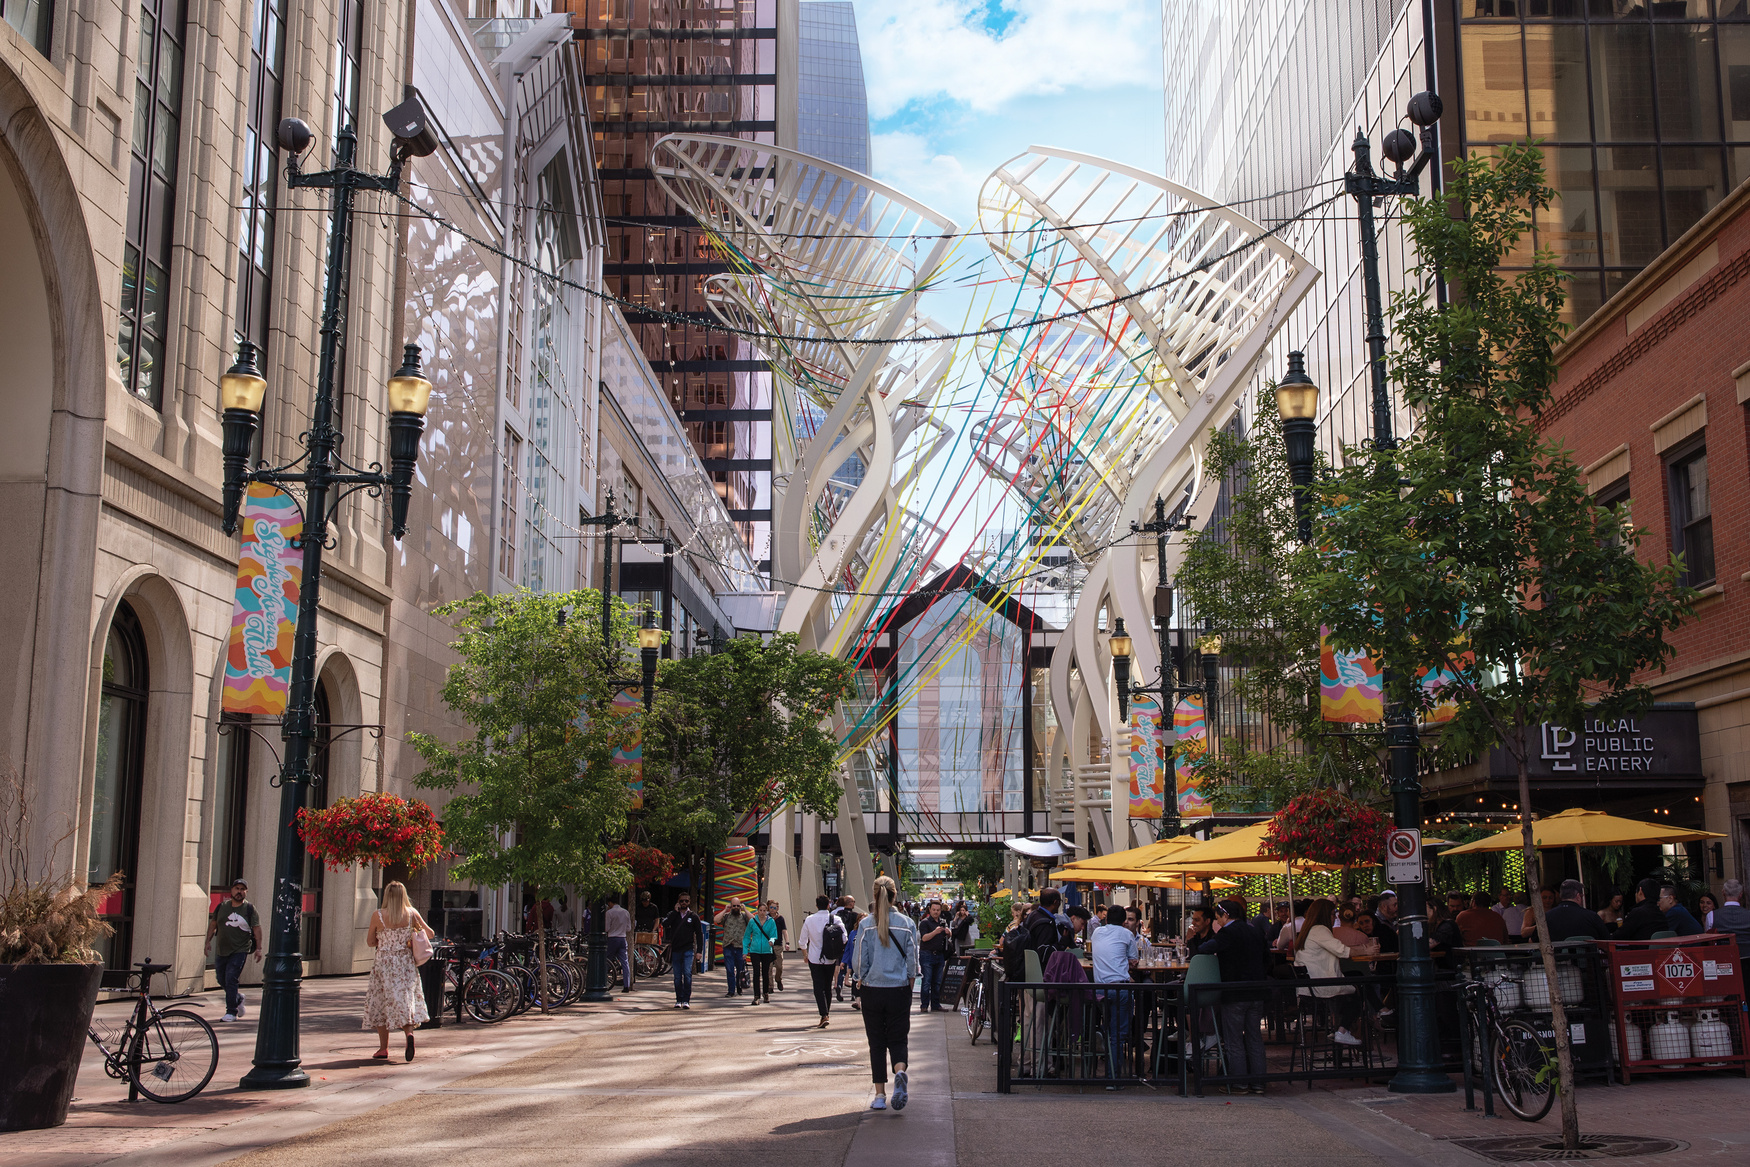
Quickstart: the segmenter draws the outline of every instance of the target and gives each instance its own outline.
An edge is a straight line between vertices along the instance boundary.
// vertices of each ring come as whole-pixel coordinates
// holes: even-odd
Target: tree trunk
[[[550,1013],[550,993],[545,938],[545,928],[541,910],[542,899],[536,899],[535,916],[538,930],[537,937],[536,953],[540,986],[542,1013]]]
[[[1535,845],[1528,769],[1522,736],[1516,754],[1522,845],[1526,884],[1536,925],[1537,942],[1548,988],[1556,1048],[1563,1146],[1566,1151],[1579,1150],[1579,1133],[1571,1041],[1554,955],[1541,895],[1537,849]]]

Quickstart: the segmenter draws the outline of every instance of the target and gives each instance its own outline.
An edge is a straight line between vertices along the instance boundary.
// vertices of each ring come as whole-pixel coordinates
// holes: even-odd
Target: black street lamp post
[[[1115,620],[1110,646],[1113,656],[1120,722],[1127,722],[1131,696],[1144,693],[1160,694],[1163,725],[1179,695],[1205,693],[1212,709],[1216,690],[1207,680],[1202,688],[1177,685],[1171,671],[1170,625],[1173,611],[1173,593],[1167,571],[1167,544],[1170,533],[1189,530],[1196,517],[1183,514],[1183,502],[1170,517],[1166,512],[1164,499],[1157,495],[1154,519],[1141,524],[1131,523],[1133,534],[1155,534],[1157,542],[1157,584],[1154,601],[1154,612],[1159,653],[1156,684],[1148,686],[1130,681],[1132,638],[1126,633],[1122,617]],[[1171,838],[1181,830],[1176,793],[1168,786],[1164,791],[1164,810],[1156,838]]]
[[[601,630],[606,671],[610,678],[619,667],[620,657],[612,632],[613,564],[617,527],[629,518],[616,512],[612,489],[607,492],[603,514],[582,519],[582,525],[604,527],[604,567],[601,590]],[[604,904],[599,901],[592,906],[589,930],[586,937],[586,992],[578,999],[590,1002],[606,1002],[614,999],[608,982]],[[663,632],[654,626],[654,612],[647,610],[638,634],[642,669],[642,699],[647,713],[653,701],[657,663]]]
[[[240,1082],[248,1090],[307,1086],[299,1050],[301,955],[299,948],[305,852],[294,823],[311,781],[310,752],[314,737],[316,630],[324,551],[331,522],[342,500],[361,489],[375,498],[389,490],[391,536],[404,535],[419,440],[432,387],[421,371],[419,346],[406,345],[403,364],[388,382],[390,470],[353,467],[338,455],[341,436],[334,427],[333,400],[337,359],[343,343],[354,194],[360,190],[397,191],[404,159],[430,153],[435,144],[416,98],[385,116],[396,138],[388,174],[378,176],[353,168],[356,135],[350,126],[339,132],[334,170],[303,174],[296,159],[314,137],[302,120],[286,118],[279,130],[279,144],[288,151],[288,186],[333,189],[318,378],[310,426],[302,438],[306,453],[283,467],[248,466],[267,383],[255,365],[255,345],[240,343],[236,363],[220,380],[223,415],[223,531],[235,534],[245,487],[251,482],[270,483],[290,495],[293,485],[303,485],[302,532],[295,542],[303,557],[288,702],[281,729],[286,748],[278,781],[281,791],[274,891],[253,1068]]]
[[[1347,191],[1355,201],[1359,221],[1373,415],[1373,448],[1388,452],[1396,447],[1385,361],[1385,334],[1374,209],[1375,198],[1419,195],[1421,173],[1436,157],[1435,126],[1443,110],[1439,96],[1425,91],[1410,99],[1406,117],[1420,129],[1421,148],[1418,156],[1416,135],[1400,127],[1387,134],[1381,148],[1396,169],[1392,178],[1374,174],[1368,137],[1358,131],[1353,143],[1354,165],[1345,177]],[[1388,1088],[1398,1093],[1444,1093],[1456,1089],[1448,1075],[1442,1074],[1434,996],[1434,967],[1430,953],[1424,882],[1397,884],[1399,958],[1397,965],[1399,1067]],[[1311,541],[1311,523],[1307,499],[1312,484],[1318,388],[1305,373],[1301,353],[1289,354],[1289,370],[1277,390],[1301,539]],[[1421,787],[1418,769],[1418,733],[1412,709],[1395,702],[1386,711],[1385,732],[1394,827],[1419,830],[1422,824]],[[1382,662],[1386,690],[1393,684],[1389,662]],[[1416,154],[1409,171],[1403,167]]]

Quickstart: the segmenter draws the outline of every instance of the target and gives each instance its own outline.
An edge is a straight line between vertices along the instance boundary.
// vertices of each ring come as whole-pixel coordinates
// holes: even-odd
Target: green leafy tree
[[[1376,748],[1364,740],[1328,732],[1319,704],[1319,634],[1323,616],[1319,598],[1307,584],[1318,568],[1317,553],[1300,542],[1293,495],[1273,386],[1265,386],[1258,396],[1255,425],[1247,437],[1220,430],[1211,434],[1207,457],[1210,477],[1231,483],[1231,509],[1223,521],[1191,534],[1176,583],[1193,613],[1223,635],[1222,653],[1245,664],[1231,690],[1276,738],[1266,746],[1237,737],[1224,737],[1218,750],[1193,752],[1190,762],[1218,809],[1237,812],[1274,811],[1299,793],[1331,787],[1363,801],[1383,795],[1382,769]]]
[[[696,873],[704,857],[722,848],[737,820],[749,810],[792,803],[828,818],[838,813],[837,739],[824,725],[835,704],[852,694],[852,665],[824,653],[799,650],[797,636],[787,633],[764,641],[757,637],[732,638],[716,652],[662,662],[654,711],[645,723],[645,803],[637,826],[652,842],[676,855],[687,854]]]
[[[1526,877],[1544,966],[1553,985],[1557,977],[1538,885],[1526,751],[1540,721],[1574,726],[1584,717],[1621,717],[1651,702],[1641,677],[1664,664],[1673,651],[1665,637],[1690,611],[1677,565],[1645,562],[1626,509],[1595,506],[1568,451],[1537,428],[1557,376],[1565,275],[1540,251],[1531,269],[1508,276],[1496,270],[1553,196],[1535,146],[1505,145],[1494,162],[1477,156],[1455,162],[1444,198],[1408,201],[1402,213],[1414,240],[1420,289],[1444,276],[1456,293],[1445,306],[1416,289],[1394,296],[1391,375],[1418,419],[1414,435],[1394,449],[1354,448],[1326,482],[1316,545],[1331,549],[1314,583],[1337,645],[1378,651],[1392,672],[1388,699],[1425,709],[1432,701],[1417,673],[1440,670],[1448,681],[1438,696],[1457,700],[1457,715],[1442,728],[1445,744],[1471,754],[1502,745],[1516,761]],[[1565,1147],[1578,1141],[1569,1033],[1562,1004],[1552,993]]]
[[[948,876],[966,887],[975,889],[980,899],[987,898],[1002,880],[1004,863],[1002,852],[989,849],[960,849],[950,852],[945,865]]]
[[[440,813],[449,843],[462,858],[452,868],[453,877],[486,886],[531,885],[539,897],[569,884],[590,900],[627,886],[631,872],[606,860],[606,849],[625,832],[628,788],[609,758],[636,731],[633,718],[614,714],[607,704],[620,683],[602,648],[599,592],[538,593],[521,590],[500,595],[476,594],[437,609],[438,615],[451,618],[460,638],[451,645],[461,659],[451,666],[441,695],[445,704],[474,730],[472,735],[452,744],[418,732],[408,736],[426,763],[415,784],[453,794]],[[624,605],[615,599],[611,634],[616,652],[635,642],[635,628]],[[544,983],[546,974],[544,937],[537,947]]]

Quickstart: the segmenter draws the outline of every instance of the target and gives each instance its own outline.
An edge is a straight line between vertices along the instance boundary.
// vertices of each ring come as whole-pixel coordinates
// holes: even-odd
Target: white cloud
[[[1057,94],[1073,88],[1096,89],[1153,82],[1159,75],[1158,51],[1160,12],[1158,0],[998,0],[980,4],[963,0],[858,0],[858,26],[872,115],[879,121],[913,104],[944,99],[983,114],[993,112],[1015,97]],[[994,10],[1001,32],[993,31],[986,15]]]
[[[939,151],[926,135],[904,130],[872,135],[872,143],[875,177],[925,204],[954,218],[963,218],[968,207],[976,206],[976,196],[984,175],[968,171],[956,155]]]

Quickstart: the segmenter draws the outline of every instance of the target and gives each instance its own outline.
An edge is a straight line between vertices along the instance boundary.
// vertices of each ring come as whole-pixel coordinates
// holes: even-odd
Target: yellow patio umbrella
[[[1106,855],[1096,856],[1066,864],[1054,870],[1052,874],[1053,879],[1073,879],[1079,875],[1092,876],[1096,873],[1109,873],[1115,871],[1126,871],[1152,866],[1200,842],[1193,836],[1181,835],[1176,837]]]
[[[1699,841],[1725,837],[1719,833],[1618,817],[1600,811],[1573,808],[1533,821],[1533,844],[1540,849],[1642,845]],[[1446,856],[1515,850],[1523,846],[1522,828],[1516,825],[1489,837],[1455,847],[1445,852]]]

